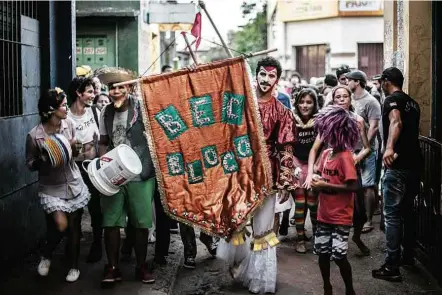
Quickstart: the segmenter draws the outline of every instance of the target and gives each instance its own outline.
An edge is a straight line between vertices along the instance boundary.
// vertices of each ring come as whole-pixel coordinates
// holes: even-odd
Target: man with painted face
[[[141,102],[130,94],[129,86],[114,86],[115,83],[126,81],[133,79],[134,75],[128,71],[120,68],[105,68],[97,74],[101,81],[109,86],[109,94],[114,102],[104,108],[99,127],[100,133],[99,152],[100,156],[121,144],[125,144],[131,147],[142,161],[142,173],[130,182],[122,186],[117,194],[101,198],[105,244],[108,261],[104,271],[102,282],[102,286],[111,285],[122,280],[121,273],[119,269],[120,229],[126,226],[126,215],[128,214],[129,220],[135,229],[135,243],[136,267],[135,272],[137,279],[145,283],[154,283],[155,281],[145,262],[146,260],[149,233],[148,228],[152,228],[152,199],[155,188],[155,173],[146,138],[144,136],[145,129],[142,118]]]
[[[217,249],[221,253],[219,256],[229,260],[229,255],[224,254],[230,251],[230,255],[235,255],[235,260],[231,269],[231,272],[235,279],[242,281],[251,293],[275,293],[276,289],[277,262],[276,257],[276,246],[279,242],[273,230],[276,198],[276,191],[281,195],[280,203],[285,202],[289,196],[289,191],[295,191],[295,185],[293,161],[293,148],[295,141],[295,126],[293,113],[277,100],[274,91],[282,72],[280,63],[272,57],[265,57],[258,62],[256,72],[257,85],[256,90],[268,155],[271,163],[273,178],[273,192],[266,197],[261,206],[255,213],[253,217],[253,238],[251,252],[245,251],[241,258],[240,250],[236,251],[231,249],[233,243],[228,244],[223,240]]]

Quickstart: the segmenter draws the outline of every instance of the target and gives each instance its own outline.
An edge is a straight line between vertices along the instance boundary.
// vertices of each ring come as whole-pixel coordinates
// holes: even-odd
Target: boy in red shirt
[[[352,270],[346,256],[348,247],[348,239],[353,217],[354,203],[354,193],[358,188],[357,175],[352,153],[353,148],[357,142],[359,133],[357,124],[349,112],[338,106],[332,106],[324,109],[316,118],[315,127],[325,145],[329,147],[322,155],[318,167],[318,173],[312,182],[312,188],[319,191],[318,225],[315,235],[314,249],[319,256],[319,264],[324,285],[324,295],[332,294],[332,287],[330,281],[330,256],[338,266],[346,288],[346,295],[355,294],[352,281]]]

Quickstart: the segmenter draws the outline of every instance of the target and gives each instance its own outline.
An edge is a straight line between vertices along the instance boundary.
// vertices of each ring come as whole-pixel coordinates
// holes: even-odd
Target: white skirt
[[[244,287],[248,288],[250,292],[257,293],[261,292],[268,293],[275,293],[276,289],[277,267],[276,247],[269,246],[261,251],[251,251],[251,240],[246,237],[246,242],[239,246],[235,246],[223,240],[219,244],[217,252],[217,257],[226,261],[229,265],[231,273],[234,278],[242,283]],[[273,226],[275,207],[275,196],[269,196],[262,205],[256,212],[253,218],[253,222],[254,238],[272,230]]]
[[[58,197],[52,196],[39,192],[38,194],[40,198],[40,203],[42,206],[44,211],[48,214],[56,211],[60,211],[68,213],[71,213],[83,208],[87,205],[90,199],[90,194],[86,186],[85,187],[80,195],[74,198],[70,199],[62,199]]]

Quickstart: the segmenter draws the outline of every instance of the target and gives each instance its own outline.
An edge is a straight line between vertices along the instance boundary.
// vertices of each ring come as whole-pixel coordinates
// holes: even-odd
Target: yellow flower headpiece
[[[61,88],[57,87],[54,88],[54,89],[57,93],[57,95],[60,95],[61,93],[65,93],[64,92]]]

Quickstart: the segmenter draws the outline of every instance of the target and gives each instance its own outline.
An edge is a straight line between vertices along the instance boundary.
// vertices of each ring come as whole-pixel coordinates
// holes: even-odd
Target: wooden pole
[[[190,54],[196,66],[197,64],[198,66],[198,61],[196,56],[192,49],[189,41],[185,32],[183,32],[181,33],[184,39],[188,49],[189,49]]]
[[[271,52],[274,52],[278,50],[277,48],[272,48],[274,49],[269,49],[245,55],[246,58],[258,56],[267,54]],[[123,82],[113,84],[113,86],[121,86],[128,85],[132,84],[137,83],[142,80],[143,80],[143,77]]]
[[[223,46],[227,54],[230,58],[232,58],[234,57],[232,53],[225,42],[213,21],[209,13],[208,12],[204,2],[205,1],[199,0],[199,6],[203,9],[212,25],[215,31],[220,39]]]
[[[279,49],[275,48],[272,48],[274,49],[269,49],[253,53],[251,53],[244,56],[247,58],[254,57],[256,56],[263,55],[273,52],[275,52]]]

